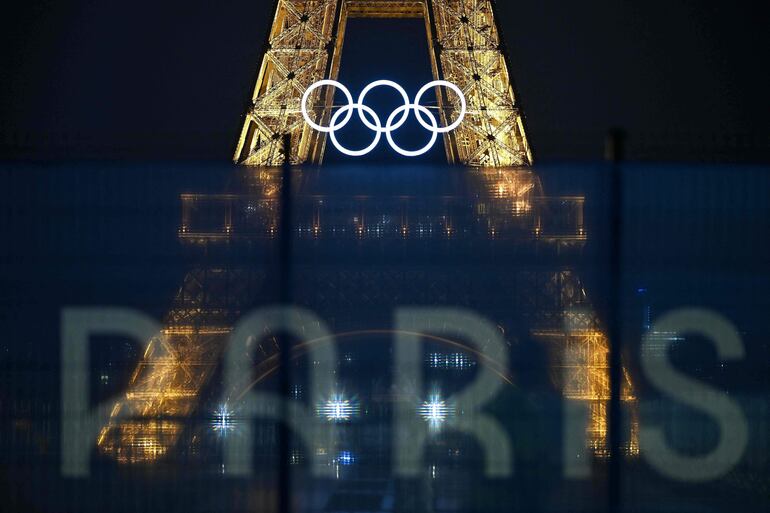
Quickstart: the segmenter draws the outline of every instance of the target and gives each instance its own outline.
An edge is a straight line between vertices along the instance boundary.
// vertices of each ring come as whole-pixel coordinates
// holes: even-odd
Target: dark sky
[[[21,145],[44,157],[50,148],[72,147],[69,156],[229,159],[245,103],[252,86],[272,8],[272,0],[203,2],[189,1],[39,1],[29,0],[6,7],[0,29],[3,52],[0,109],[3,155],[13,155]],[[498,10],[533,142],[539,159],[599,158],[604,134],[611,125],[625,127],[638,154],[650,157],[696,159],[737,158],[770,145],[768,50],[768,2],[692,0],[609,1],[499,0]],[[394,29],[394,46],[401,39]],[[409,56],[407,48],[393,50]]]

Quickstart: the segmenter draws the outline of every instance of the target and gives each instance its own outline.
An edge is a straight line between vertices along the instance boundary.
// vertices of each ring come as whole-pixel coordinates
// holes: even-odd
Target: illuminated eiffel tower
[[[253,166],[274,166],[283,163],[282,134],[292,134],[292,164],[321,164],[326,141],[324,135],[313,130],[305,123],[300,108],[301,97],[309,86],[322,79],[337,79],[348,18],[424,18],[433,75],[436,80],[447,80],[459,86],[467,99],[468,111],[464,121],[454,132],[444,135],[448,163],[479,167],[505,167],[531,165],[532,156],[525,134],[523,117],[519,107],[491,0],[425,0],[403,1],[374,0],[279,0],[275,13],[267,47],[234,156],[237,163]],[[333,95],[316,90],[308,99],[308,108],[327,124],[331,115]],[[438,106],[443,122],[458,108],[456,97],[450,98],[437,91]]]
[[[583,224],[583,197],[549,198],[544,195],[539,179],[530,169],[532,156],[491,0],[426,0],[404,1],[374,0],[278,0],[268,43],[233,159],[243,166],[239,192],[217,195],[182,195],[183,213],[179,236],[184,244],[210,249],[252,240],[270,241],[275,238],[278,224],[278,169],[284,163],[283,134],[291,134],[291,164],[321,164],[326,138],[306,125],[300,110],[300,100],[308,87],[321,79],[335,79],[338,75],[347,19],[357,17],[424,19],[434,77],[458,84],[468,101],[466,120],[453,132],[444,136],[448,163],[480,168],[469,171],[480,192],[490,200],[468,200],[473,226],[481,226],[488,239],[515,238],[532,247],[546,246],[559,253],[580,251],[587,237]],[[166,319],[163,334],[151,341],[124,397],[115,404],[112,418],[102,431],[98,443],[101,452],[124,462],[151,462],[167,453],[180,437],[183,421],[199,408],[201,393],[214,372],[234,322],[258,301],[259,291],[268,288],[266,275],[245,266],[209,262],[190,269]],[[575,270],[564,264],[556,269],[515,270],[509,278],[514,304],[505,307],[524,312],[530,337],[549,346],[553,382],[565,398],[586,403],[591,407],[586,442],[598,456],[607,456],[607,404],[609,400],[608,340]],[[363,240],[388,236],[405,239],[428,237],[422,232],[428,225],[431,234],[450,240],[459,238],[453,216],[440,213],[412,216],[406,199],[387,214],[400,222],[374,229],[365,205],[357,206],[351,220],[339,218],[340,213],[320,204],[300,212],[296,221],[296,236],[323,240],[344,232]],[[624,372],[622,400],[631,405],[631,432],[624,450],[630,455],[638,453],[635,399],[629,374]],[[325,304],[340,311],[360,305],[359,293],[364,284],[345,278],[351,289],[338,291],[336,300],[325,298]],[[327,125],[333,110],[333,95],[316,90],[308,102],[309,110]],[[395,292],[412,285],[401,273],[374,277],[358,276],[359,281],[378,280],[370,288],[390,288]],[[457,100],[437,91],[438,109],[444,123],[458,110]],[[270,338],[260,342],[261,367],[275,367],[277,346]],[[343,282],[339,275],[310,271],[298,282]],[[377,306],[393,307],[382,300]]]

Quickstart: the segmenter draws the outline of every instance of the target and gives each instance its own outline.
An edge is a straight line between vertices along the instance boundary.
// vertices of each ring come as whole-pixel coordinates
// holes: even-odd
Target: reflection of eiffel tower
[[[608,342],[591,308],[582,283],[566,259],[584,245],[583,198],[546,198],[538,178],[529,169],[531,157],[490,0],[361,1],[357,0],[279,0],[269,42],[236,152],[235,161],[255,167],[243,170],[240,185],[227,195],[183,195],[182,241],[205,250],[206,262],[189,271],[166,319],[164,333],[150,343],[125,396],[114,406],[112,419],[98,438],[101,451],[123,462],[152,461],[166,453],[179,437],[183,419],[196,411],[203,388],[212,375],[234,321],[260,301],[271,287],[265,273],[233,262],[232,255],[256,244],[268,249],[277,229],[278,173],[268,167],[283,164],[281,134],[292,134],[292,163],[321,163],[326,140],[303,123],[298,104],[306,88],[320,78],[336,78],[347,17],[420,17],[426,19],[434,76],[458,83],[469,101],[467,120],[444,140],[449,162],[484,167],[467,175],[472,189],[459,203],[431,210],[421,199],[400,196],[373,203],[352,199],[340,201],[316,197],[299,198],[294,233],[298,239],[332,243],[350,238],[360,241],[402,240],[418,242],[443,239],[461,245],[465,239],[514,242],[528,255],[536,251],[559,256],[555,264],[522,269],[513,264],[493,277],[489,285],[510,289],[509,304],[485,306],[480,312],[497,320],[509,318],[511,310],[522,312],[514,322],[527,322],[530,337],[546,342],[550,349],[554,382],[566,398],[589,403],[591,412],[587,441],[598,455],[607,455],[607,404],[609,397]],[[392,267],[371,271],[297,266],[307,291],[295,294],[324,317],[361,308],[393,310],[392,299],[429,282],[432,293],[423,293],[418,302],[478,307],[479,301],[463,299],[473,292],[483,295],[484,287],[455,275]],[[329,121],[333,96],[317,94],[309,100],[319,119]],[[454,99],[437,94],[439,110],[446,122],[455,110]],[[275,343],[258,340],[264,362],[276,353]],[[636,423],[634,418],[626,451],[636,454]],[[623,400],[634,401],[629,376],[625,374]],[[139,419],[119,420],[119,414]]]
[[[166,316],[162,333],[149,343],[142,359],[131,378],[128,392],[112,409],[112,421],[100,432],[98,444],[102,452],[111,455],[121,463],[152,461],[163,455],[176,443],[182,428],[182,420],[196,411],[202,390],[215,370],[231,329],[240,316],[252,308],[269,283],[265,272],[252,266],[233,266],[205,256],[209,244],[197,244],[203,251],[197,255],[200,263],[188,271],[169,312]],[[215,212],[226,216],[213,237],[213,246],[232,237],[232,225],[246,218],[264,229],[265,238],[269,240],[275,235],[277,223],[277,205],[274,197],[278,191],[275,172],[248,173],[241,186],[260,198],[247,206],[240,217],[233,217],[233,210]],[[182,241],[202,242],[196,238],[190,239],[187,220],[196,214],[195,209],[228,202],[229,195],[210,196],[201,202],[196,195],[183,195],[183,221],[179,234]],[[261,354],[266,357],[276,353],[275,340],[260,342]],[[116,421],[119,415],[132,419]]]

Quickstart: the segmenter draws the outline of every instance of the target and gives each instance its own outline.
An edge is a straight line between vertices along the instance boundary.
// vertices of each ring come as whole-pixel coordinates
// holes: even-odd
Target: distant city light
[[[446,354],[435,352],[429,354],[427,360],[430,367],[438,369],[451,369],[462,370],[472,368],[476,362],[463,353],[454,353]]]
[[[419,409],[419,413],[425,421],[435,427],[446,421],[448,417],[454,413],[453,409],[443,400],[436,394],[429,396],[429,399],[422,404]]]
[[[351,400],[347,399],[340,395],[336,395],[334,396],[317,407],[317,412],[320,417],[324,417],[331,422],[341,422],[349,420],[357,413],[357,407]]]
[[[212,422],[212,426],[213,430],[223,434],[233,430],[236,427],[233,419],[233,413],[229,408],[227,404],[223,404],[218,407],[214,414],[214,418]]]
[[[338,456],[337,461],[340,465],[345,466],[349,466],[355,463],[355,457],[352,452],[348,451],[341,451]]]

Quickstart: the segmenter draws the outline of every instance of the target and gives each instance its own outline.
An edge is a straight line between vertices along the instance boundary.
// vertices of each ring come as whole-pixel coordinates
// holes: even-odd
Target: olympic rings
[[[389,80],[378,80],[367,85],[360,94],[357,102],[354,102],[350,91],[342,84],[334,80],[325,79],[313,84],[304,92],[301,103],[301,112],[306,122],[314,129],[320,132],[329,133],[332,144],[342,153],[349,156],[358,157],[368,154],[379,144],[383,132],[392,149],[403,156],[414,157],[427,153],[434,145],[440,133],[447,133],[457,128],[462,122],[467,111],[466,99],[460,88],[451,82],[440,80],[433,81],[423,86],[417,94],[412,104],[405,90],[398,84]],[[337,111],[332,117],[328,127],[321,126],[312,120],[307,110],[307,101],[314,90],[325,85],[332,86],[341,90],[348,103]],[[459,116],[453,123],[445,127],[439,127],[436,117],[428,108],[420,104],[423,95],[433,87],[442,86],[450,89],[459,97],[461,107]],[[397,145],[393,139],[392,133],[404,125],[413,110],[420,125],[431,133],[431,139],[423,148],[413,151],[405,150]],[[341,145],[337,139],[336,132],[346,126],[351,119],[355,109],[362,123],[376,134],[370,145],[360,150],[351,150]],[[403,99],[404,105],[398,107],[387,117],[387,123],[383,126],[381,120],[374,110],[364,104],[364,100],[369,92],[378,87],[389,87],[397,91]],[[396,121],[400,113],[400,118]]]
[[[330,131],[330,137],[333,144],[339,151],[347,155],[355,157],[362,156],[373,150],[377,145],[381,139],[382,129],[381,123],[375,112],[367,106],[363,105],[358,106],[360,118],[365,119],[361,112],[365,111],[374,118],[376,125],[374,129],[375,133],[375,137],[371,145],[359,151],[349,150],[337,142],[336,134],[336,130]],[[348,117],[345,119],[349,119],[351,114],[356,105],[355,104],[342,107],[332,118],[331,122],[334,127],[337,120],[343,112],[348,111]]]
[[[405,150],[399,147],[394,141],[392,137],[392,131],[386,131],[386,137],[391,147],[398,153],[407,157],[415,157],[423,154],[430,150],[436,141],[439,133],[437,121],[431,112],[425,106],[415,104],[413,105],[403,105],[394,110],[388,119],[387,126],[392,126],[393,120],[402,109],[408,115],[409,110],[413,108],[418,114],[418,120],[421,120],[420,111],[428,114],[432,123],[430,130],[432,134],[431,138],[428,144],[420,150],[414,151]]]
[[[306,107],[307,99],[314,90],[324,85],[330,85],[339,88],[345,95],[349,105],[353,104],[352,96],[347,88],[339,82],[332,80],[322,80],[315,83],[306,90],[301,101],[301,110],[304,118],[309,125],[317,131],[327,133],[335,131],[345,126],[353,115],[352,108],[343,122],[338,126],[333,124],[329,127],[323,127],[313,122],[307,112]]]

